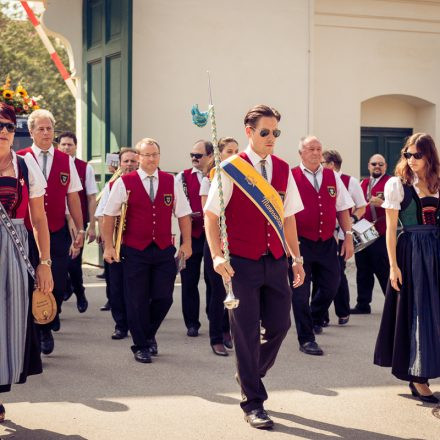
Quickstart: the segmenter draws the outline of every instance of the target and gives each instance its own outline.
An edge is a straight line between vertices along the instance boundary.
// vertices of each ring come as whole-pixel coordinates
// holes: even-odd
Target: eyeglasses
[[[383,162],[371,162],[370,165],[374,167],[378,166],[381,167],[385,165]]]
[[[198,153],[190,153],[190,157],[193,159],[197,159],[198,160],[205,156],[206,156],[206,154]]]
[[[159,157],[160,155],[160,153],[138,153],[139,155],[147,158],[151,158],[155,159]]]
[[[419,160],[423,158],[423,153],[419,152],[414,153],[408,152],[404,152],[403,155],[408,161],[411,157],[414,157],[414,159]]]
[[[16,125],[12,123],[8,123],[0,122],[0,131],[2,131],[4,127],[10,133],[11,133],[15,132],[16,128]]]
[[[271,132],[269,129],[262,129],[259,131],[259,135],[262,137],[267,137]],[[277,129],[273,130],[272,131],[272,133],[275,138],[279,137],[281,134],[281,130]],[[255,131],[256,131],[256,129],[252,127],[250,128]]]

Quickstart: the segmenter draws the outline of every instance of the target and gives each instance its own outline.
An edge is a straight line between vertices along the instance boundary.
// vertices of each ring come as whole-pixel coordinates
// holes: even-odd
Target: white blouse
[[[47,183],[38,164],[33,157],[31,153],[28,153],[23,157],[28,168],[29,190],[29,198],[35,198],[40,197],[44,195],[46,191]],[[12,159],[15,175],[18,176],[18,172],[17,157],[16,152],[12,150]]]

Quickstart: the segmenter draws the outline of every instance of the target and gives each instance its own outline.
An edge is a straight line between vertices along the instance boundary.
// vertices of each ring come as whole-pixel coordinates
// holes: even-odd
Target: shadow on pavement
[[[0,440],[16,439],[19,440],[33,440],[37,439],[46,440],[88,440],[82,436],[76,435],[66,435],[55,432],[42,429],[29,429],[14,423],[11,421],[7,420],[1,425],[6,427],[6,433],[1,435]]]

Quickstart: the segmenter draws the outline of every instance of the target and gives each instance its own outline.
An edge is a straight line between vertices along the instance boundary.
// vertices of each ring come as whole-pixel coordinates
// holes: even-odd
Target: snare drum
[[[352,226],[353,234],[354,254],[364,249],[376,241],[380,236],[373,223],[372,223],[365,219],[362,219]]]

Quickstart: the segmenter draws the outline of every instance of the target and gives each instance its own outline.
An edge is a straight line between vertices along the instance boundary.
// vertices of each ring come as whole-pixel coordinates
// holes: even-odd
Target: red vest
[[[86,225],[89,221],[88,203],[87,199],[86,188],[86,178],[87,162],[81,160],[75,157],[75,164],[83,189],[78,193],[79,195],[84,225]]]
[[[379,207],[375,208],[377,220],[375,226],[380,235],[385,235],[386,229],[385,209]],[[371,195],[381,197],[383,200],[384,196],[384,189],[386,182],[392,177],[388,175],[384,175],[374,186],[371,191]],[[369,201],[369,199],[367,199],[368,187],[371,178],[366,178],[361,182],[361,186],[366,200]],[[364,215],[364,218],[372,223],[374,220],[371,211],[370,203],[366,207],[366,211]]]
[[[200,190],[200,183],[197,176],[198,173],[192,173],[192,169],[187,169],[183,171],[183,177],[186,183],[189,201],[192,211],[200,213],[200,217],[194,217],[192,220],[192,229],[191,233],[192,237],[198,238],[202,235],[204,226],[203,219],[203,211],[201,202],[201,198],[199,194]]]
[[[318,193],[304,174],[299,166],[292,169],[292,173],[297,185],[305,209],[295,214],[298,236],[314,241],[322,240],[324,241],[329,239],[333,236],[336,224],[336,198],[337,194],[335,174],[333,170],[323,168],[323,173],[322,182]]]
[[[340,176],[342,181],[344,184],[348,192],[349,188],[349,184],[351,177],[351,176],[345,174],[341,174]]]
[[[47,182],[46,192],[44,198],[45,210],[48,222],[49,232],[56,232],[65,226],[66,222],[65,211],[66,213],[66,198],[70,180],[70,169],[69,156],[55,149],[51,170]],[[38,162],[31,148],[30,147],[16,152],[23,156],[30,152],[38,163]],[[28,230],[32,230],[32,228],[28,214],[25,219],[25,223]]]
[[[233,190],[232,195],[225,212],[230,254],[254,260],[258,260],[266,252],[270,251],[277,260],[286,254],[276,232],[256,206],[249,199],[236,185],[233,185]],[[272,155],[273,172],[271,184],[283,198],[287,190],[287,185],[289,174],[289,165],[282,160]],[[238,155],[249,162],[248,156],[243,152]]]
[[[126,219],[126,227],[123,238],[123,243],[128,246],[140,250],[145,250],[153,241],[160,249],[164,249],[172,245],[172,217],[174,201],[174,177],[166,172],[159,171],[159,183],[154,202],[151,202],[150,198],[145,189],[137,171],[133,171],[121,177],[125,185],[127,191],[130,191]]]

